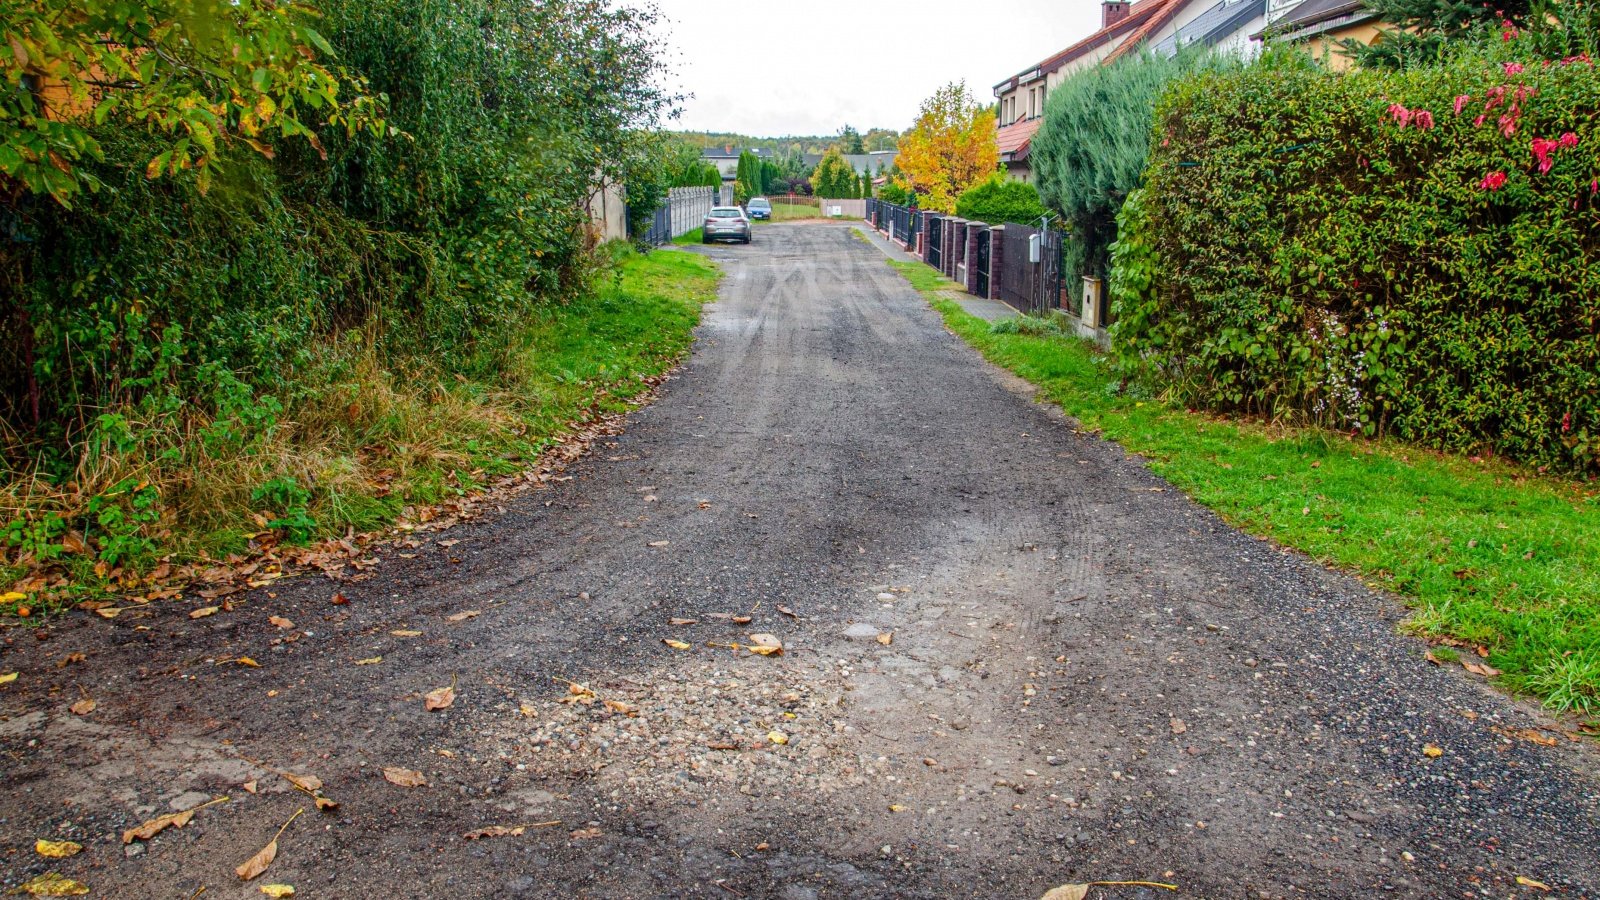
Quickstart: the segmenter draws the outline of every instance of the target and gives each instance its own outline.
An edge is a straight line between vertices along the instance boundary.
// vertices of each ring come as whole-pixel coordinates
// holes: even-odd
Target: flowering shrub
[[[1244,71],[1199,73],[1177,84],[1159,104],[1144,192],[1140,238],[1161,261],[1146,290],[1116,292],[1122,318],[1114,339],[1130,375],[1166,386],[1188,403],[1300,419],[1457,450],[1486,449],[1572,471],[1600,473],[1600,140],[1591,130],[1600,112],[1600,77],[1585,54],[1546,61],[1530,55],[1516,36],[1434,68],[1330,74],[1294,53],[1273,53]]]

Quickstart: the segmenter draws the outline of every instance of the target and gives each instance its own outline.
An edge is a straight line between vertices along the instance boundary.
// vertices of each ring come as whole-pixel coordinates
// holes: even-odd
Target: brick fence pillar
[[[980,239],[987,239],[987,234],[984,230],[984,223],[978,222],[969,222],[967,228],[967,234],[964,252],[966,267],[965,290],[972,294],[978,294],[978,248]]]
[[[991,228],[988,234],[988,238],[990,242],[989,277],[988,285],[989,291],[989,298],[994,299],[999,297],[1003,271],[1003,260],[1005,225],[999,225]]]

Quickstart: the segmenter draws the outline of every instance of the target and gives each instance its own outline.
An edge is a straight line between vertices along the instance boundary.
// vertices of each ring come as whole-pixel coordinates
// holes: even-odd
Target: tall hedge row
[[[1305,420],[1457,450],[1487,450],[1569,470],[1600,472],[1600,176],[1600,76],[1588,58],[1520,58],[1515,40],[1464,56],[1440,68],[1333,74],[1290,52],[1234,71],[1201,73],[1177,83],[1159,102],[1144,190],[1125,211],[1114,295],[1121,308],[1115,344],[1132,373],[1163,385],[1191,404]]]

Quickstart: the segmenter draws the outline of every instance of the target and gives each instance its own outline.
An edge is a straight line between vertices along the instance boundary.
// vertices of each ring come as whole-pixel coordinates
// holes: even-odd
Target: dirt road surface
[[[1353,580],[1234,531],[1153,476],[1115,445],[1080,433],[962,345],[872,247],[841,226],[770,225],[751,246],[705,248],[727,271],[719,302],[708,308],[693,355],[657,402],[567,472],[573,478],[507,503],[505,511],[386,554],[370,579],[345,585],[308,577],[244,595],[239,609],[196,620],[177,602],[104,620],[76,614],[43,632],[7,631],[0,669],[22,673],[0,691],[0,834],[6,887],[53,868],[109,897],[254,898],[261,883],[294,884],[297,897],[1034,898],[1060,882],[1144,879],[1178,886],[1096,888],[1097,896],[1234,898],[1505,897],[1542,895],[1516,878],[1539,880],[1564,897],[1600,896],[1600,782],[1594,749],[1563,738],[1550,747],[1517,735],[1541,720],[1461,672],[1426,666],[1419,643],[1397,635],[1398,607]],[[186,826],[123,844],[124,828],[225,795]],[[244,884],[233,872],[300,808],[265,876]],[[317,777],[338,808],[320,811],[280,773]],[[76,839],[88,849],[63,861],[35,857],[35,838]],[[752,633],[776,636],[783,655],[751,654]],[[420,772],[424,786],[391,784],[386,766]],[[425,695],[454,684],[454,703],[430,712]],[[524,826],[522,834],[464,838],[488,826]],[[87,696],[97,707],[84,716],[67,708]]]

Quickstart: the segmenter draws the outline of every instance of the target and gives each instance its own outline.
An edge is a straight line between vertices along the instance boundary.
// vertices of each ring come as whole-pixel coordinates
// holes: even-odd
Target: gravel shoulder
[[[1353,580],[1229,528],[1110,443],[1082,433],[943,329],[936,313],[847,226],[778,224],[759,229],[754,245],[695,248],[725,267],[720,300],[707,308],[692,358],[651,405],[548,488],[510,499],[499,513],[393,548],[361,582],[300,578],[249,594],[239,609],[192,621],[184,604],[5,635],[3,668],[22,675],[0,691],[0,847],[7,848],[6,887],[53,868],[116,897],[252,897],[259,882],[294,883],[299,897],[1036,897],[1059,882],[1137,879],[1174,883],[1184,897],[1512,897],[1532,878],[1569,897],[1600,896],[1600,758],[1590,746],[1545,730],[1536,710],[1422,661],[1422,645],[1394,633],[1399,607]],[[222,795],[187,826],[123,845],[123,828]],[[233,874],[300,807],[267,874],[247,885]],[[87,850],[59,863],[33,856],[35,838],[80,840]],[[280,773],[316,776],[338,808],[321,812]],[[405,789],[383,778],[384,766],[420,771],[428,784]],[[782,655],[751,654],[754,633],[777,637]],[[430,712],[424,696],[453,683],[454,703]],[[464,838],[488,826],[523,827],[522,834]],[[1113,888],[1104,897],[1156,897],[1151,889]],[[97,702],[87,716],[67,710],[85,695]]]

